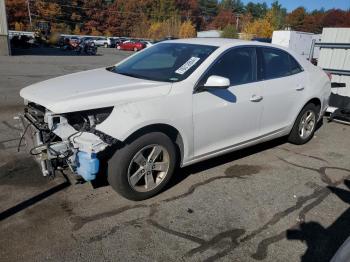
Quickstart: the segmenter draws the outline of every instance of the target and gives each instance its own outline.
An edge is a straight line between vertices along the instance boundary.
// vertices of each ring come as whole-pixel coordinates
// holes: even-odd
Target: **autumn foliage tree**
[[[213,20],[209,26],[209,28],[218,29],[222,29],[228,25],[232,25],[236,24],[236,18],[235,14],[232,11],[224,9],[223,8]]]
[[[267,13],[267,15],[263,18],[255,20],[251,22],[247,23],[243,29],[244,34],[245,32],[245,37],[246,39],[250,39],[254,37],[269,38],[271,38],[274,29],[271,20],[271,13]]]
[[[5,1],[7,12],[7,13],[9,28],[18,30],[19,29],[23,30],[24,29],[29,29],[29,19],[27,7],[26,2],[26,0],[7,0]]]
[[[307,15],[306,11],[304,7],[299,7],[291,12],[286,18],[286,22],[288,26],[290,26],[293,30],[302,31],[304,22]]]
[[[214,29],[220,30],[234,26],[237,30],[251,36],[270,37],[273,30],[282,30],[286,28],[301,31],[320,33],[323,27],[350,27],[350,11],[334,9],[326,11],[322,9],[309,12],[304,7],[299,7],[287,14],[286,9],[276,0],[269,6],[264,2],[242,4],[242,0],[5,0],[7,12],[9,28],[19,30],[34,30],[39,21],[51,24],[51,32],[98,35],[127,36],[159,39],[166,36],[195,36],[195,31]],[[34,28],[30,29],[27,2],[30,6]]]
[[[195,28],[192,24],[190,20],[183,22],[180,27],[179,33],[179,37],[182,38],[187,38],[196,37],[196,32]]]

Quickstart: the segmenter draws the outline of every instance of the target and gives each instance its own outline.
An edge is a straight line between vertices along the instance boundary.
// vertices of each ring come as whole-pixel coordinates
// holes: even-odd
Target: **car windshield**
[[[152,46],[117,66],[108,69],[112,72],[137,78],[146,79],[155,81],[176,82],[181,81],[187,78],[217,47],[213,46],[191,44],[175,43],[163,43]]]

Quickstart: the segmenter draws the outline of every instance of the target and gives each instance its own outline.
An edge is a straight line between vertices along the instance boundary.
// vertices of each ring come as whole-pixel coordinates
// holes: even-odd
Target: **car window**
[[[255,48],[247,47],[241,48],[236,48],[229,51],[223,54],[219,59],[215,61],[213,66],[209,70],[206,74],[206,76],[202,79],[200,84],[203,85],[207,80],[209,76],[216,75],[221,76],[230,79],[231,86],[249,83],[255,81]]]
[[[132,66],[132,69],[138,70],[147,69],[154,69],[169,68],[173,67],[176,61],[176,56],[175,56],[171,53],[154,53],[149,56],[148,59],[145,59],[136,64]]]
[[[262,79],[270,79],[284,77],[301,72],[302,69],[298,62],[290,55],[286,52],[278,49],[272,48],[267,48],[263,47],[261,53],[261,57],[260,70]]]
[[[267,48],[263,48],[262,51],[263,65],[264,75],[264,79],[269,79],[287,76],[290,75],[290,64],[288,54],[284,52],[277,49]]]
[[[161,43],[148,48],[116,66],[109,69],[108,70],[116,73],[143,79],[147,79],[157,81],[176,82],[184,80],[196,70],[201,63],[218,48],[215,46],[202,45],[179,43]]]
[[[291,74],[296,74],[302,71],[303,71],[303,70],[297,61],[293,57],[289,55],[290,64],[291,70]]]

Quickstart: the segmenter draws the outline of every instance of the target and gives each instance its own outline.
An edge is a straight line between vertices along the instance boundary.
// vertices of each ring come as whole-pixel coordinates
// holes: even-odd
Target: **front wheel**
[[[291,132],[289,135],[288,139],[291,143],[299,145],[304,144],[311,140],[314,134],[316,128],[318,116],[318,107],[311,103],[308,103],[302,110],[298,116],[295,122]]]
[[[162,133],[158,132],[152,132],[139,137],[127,144],[122,148],[118,150],[108,162],[108,180],[113,189],[126,198],[132,200],[143,200],[152,197],[162,190],[171,177],[175,167],[176,159],[176,152],[174,144],[169,137]]]

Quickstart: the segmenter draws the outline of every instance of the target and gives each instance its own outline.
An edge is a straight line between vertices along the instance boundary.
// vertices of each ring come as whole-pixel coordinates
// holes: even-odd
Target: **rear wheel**
[[[313,104],[314,103],[308,103],[303,109],[298,116],[290,134],[288,138],[289,142],[300,145],[306,143],[310,140],[311,140],[314,134],[316,128],[318,116],[318,107]]]
[[[162,133],[158,132],[152,132],[139,137],[127,144],[122,148],[117,151],[109,161],[108,166],[108,180],[110,184],[118,193],[127,198],[133,200],[143,200],[153,196],[163,189],[171,177],[175,167],[176,159],[176,152],[174,144],[169,137]]]
[[[106,42],[104,45],[105,48],[108,48],[108,44]]]

